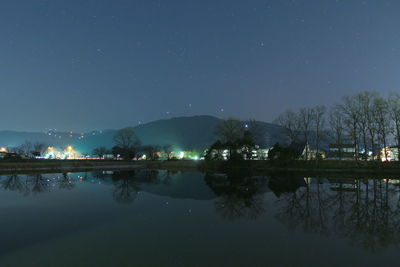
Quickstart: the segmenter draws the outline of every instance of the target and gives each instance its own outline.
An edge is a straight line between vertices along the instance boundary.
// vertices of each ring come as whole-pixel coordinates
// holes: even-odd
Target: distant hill
[[[162,145],[167,144],[171,144],[175,149],[186,150],[198,149],[201,150],[207,148],[216,138],[214,132],[216,126],[223,120],[212,116],[194,116],[190,117],[181,117],[159,120],[133,127],[137,135],[144,144]],[[82,134],[49,131],[45,133],[22,132],[8,131],[0,131],[0,146],[18,146],[27,140],[31,142],[43,142],[50,145],[61,147],[68,145],[72,145],[82,152],[91,152],[95,147],[104,146],[111,148],[113,145],[113,137],[117,130],[104,130],[102,131],[94,131]],[[267,134],[265,142],[267,146],[271,146],[277,142],[285,142],[285,137],[282,127],[271,123],[259,122],[265,127]]]

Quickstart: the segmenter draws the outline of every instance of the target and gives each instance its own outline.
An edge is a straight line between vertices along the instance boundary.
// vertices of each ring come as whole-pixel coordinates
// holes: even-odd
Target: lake
[[[282,175],[252,176],[245,173],[235,173],[227,175],[149,170],[96,171],[95,172],[19,175],[0,175],[0,266],[339,266],[390,266],[398,262],[400,238],[400,179],[360,179],[356,177],[328,178],[304,177],[300,175]]]

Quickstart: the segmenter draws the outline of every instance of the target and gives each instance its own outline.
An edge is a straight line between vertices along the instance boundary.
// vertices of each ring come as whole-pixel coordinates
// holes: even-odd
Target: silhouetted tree
[[[252,142],[254,142],[254,144],[260,146],[264,146],[266,145],[266,141],[267,133],[265,125],[260,122],[253,119],[251,119],[246,123],[245,127],[245,131],[247,131],[250,133],[251,133],[252,138]]]
[[[156,160],[158,157],[157,150],[160,148],[157,146],[151,145],[147,145],[142,147],[142,151],[146,154],[146,159],[151,160]]]
[[[314,124],[313,122],[315,133],[316,155],[316,160],[320,159],[320,154],[321,140],[323,139],[323,135],[325,123],[325,118],[326,108],[323,106],[315,106],[313,110],[313,114]]]
[[[168,161],[170,159],[172,151],[172,145],[168,144],[164,144],[166,145],[163,145],[162,150],[163,148],[163,151],[167,157]]]
[[[99,158],[103,158],[105,156],[103,155],[109,154],[110,151],[105,147],[97,147],[99,148],[95,148],[92,153],[93,155],[97,155]]]
[[[391,94],[388,101],[389,109],[390,116],[393,123],[393,132],[398,152],[398,158],[400,161],[400,94],[398,93],[395,93]]]
[[[292,110],[289,109],[280,114],[278,118],[274,120],[274,124],[275,123],[281,126],[285,129],[289,142],[287,143],[291,143],[299,141],[300,129],[300,120],[299,115],[292,111]]]
[[[43,156],[43,155],[49,146],[50,145],[48,145],[44,143],[36,142],[33,146],[33,155],[36,156]]]
[[[340,108],[338,106],[334,106],[330,111],[329,116],[329,122],[331,131],[330,132],[331,136],[338,148],[338,158],[342,160],[342,147],[344,139],[344,130],[345,132],[344,125],[344,121],[343,115]]]
[[[216,134],[222,142],[229,143],[233,143],[243,136],[244,128],[244,126],[242,122],[236,119],[232,118],[227,118],[229,119],[224,120],[219,124],[217,126],[215,132]]]
[[[133,159],[131,158],[135,157],[139,146],[141,145],[141,143],[139,139],[136,135],[132,127],[127,127],[129,128],[124,128],[117,131],[117,132],[114,136],[114,141],[116,145],[113,149],[113,154],[115,154],[115,152],[120,152],[117,154],[121,155],[125,160]]]

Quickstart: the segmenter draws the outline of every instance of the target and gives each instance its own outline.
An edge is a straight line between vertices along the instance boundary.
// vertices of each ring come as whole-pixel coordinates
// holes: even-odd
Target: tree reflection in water
[[[316,233],[326,236],[340,236],[347,240],[353,245],[371,251],[379,251],[386,247],[399,244],[400,238],[400,180],[392,179],[360,179],[356,177],[347,179],[327,179],[307,178],[297,175],[272,175],[268,177],[254,176],[247,173],[231,173],[227,174],[206,174],[204,178],[205,182],[218,198],[214,203],[216,212],[225,220],[249,219],[253,220],[258,218],[265,212],[264,195],[270,189],[276,197],[276,201],[273,206],[273,216],[290,229]],[[48,192],[52,189],[64,189],[73,190],[78,182],[87,183],[87,182],[102,183],[114,186],[112,196],[119,203],[133,203],[141,190],[142,184],[164,184],[174,186],[174,173],[154,170],[135,170],[131,171],[104,171],[91,174],[89,180],[73,174],[51,175],[34,174],[30,175],[12,175],[0,176],[0,189],[19,193],[24,195],[37,194]]]
[[[267,179],[264,177],[256,177],[238,173],[233,174],[222,175],[214,174],[205,174],[205,180],[207,184],[219,198],[215,202],[216,211],[225,219],[230,220],[234,220],[242,218],[249,219],[255,219],[265,212],[263,193],[265,192]]]
[[[139,171],[131,170],[129,171],[117,171],[112,174],[113,183],[115,187],[113,192],[113,196],[115,200],[119,203],[129,204],[134,202],[137,196],[140,191],[140,185],[144,183],[156,183],[158,176],[158,170],[141,170]]]
[[[2,189],[12,191],[22,192],[25,190],[25,186],[18,175],[9,175],[1,178],[3,179],[1,181],[0,179],[1,187]]]
[[[61,178],[59,180],[59,187],[60,189],[73,190],[71,189],[75,188],[75,181],[67,174],[69,173],[63,173]]]
[[[41,193],[49,191],[50,187],[50,180],[42,175],[43,174],[34,174],[32,175],[27,175],[27,193],[31,192],[34,193]]]
[[[112,179],[115,187],[113,192],[113,196],[115,200],[119,203],[123,203],[128,204],[134,202],[140,189],[140,183],[136,179],[135,175],[135,171],[122,171],[118,172],[113,172]]]
[[[49,191],[50,184],[50,180],[49,180],[40,174],[31,174],[33,175],[28,175],[23,178],[19,175],[10,175],[2,178],[1,183],[1,188],[5,190],[14,191],[21,193],[25,195],[29,195],[31,193],[41,193]]]
[[[285,191],[288,187],[293,189],[276,195],[278,196],[277,204],[279,208],[277,218],[291,229],[300,228],[304,231],[328,235],[334,234],[349,239],[352,245],[363,248],[369,251],[378,251],[390,245],[399,244],[400,238],[400,213],[399,187],[391,183],[390,179],[311,179],[305,178],[303,183],[299,184],[301,177],[284,177],[271,177],[269,186],[278,187]]]

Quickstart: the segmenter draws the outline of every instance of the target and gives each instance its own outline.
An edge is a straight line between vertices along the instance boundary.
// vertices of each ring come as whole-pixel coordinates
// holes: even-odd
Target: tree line
[[[146,159],[152,160],[156,160],[159,156],[159,152],[163,152],[169,161],[172,157],[172,151],[173,153],[172,145],[166,144],[162,146],[154,145],[142,145],[142,143],[134,131],[133,127],[127,127],[117,131],[113,138],[115,146],[110,149],[103,147],[99,147],[93,150],[92,154],[100,157],[101,158],[108,154],[111,154],[115,157],[120,157],[124,159],[130,159],[137,158],[143,155],[146,155]]]
[[[287,109],[274,122],[285,128],[286,136],[289,142],[303,142],[315,146],[317,155],[320,151],[322,141],[327,141],[333,143],[337,146],[340,158],[343,153],[342,149],[343,145],[351,145],[355,152],[354,155],[355,159],[382,159],[381,150],[386,160],[389,152],[387,147],[393,143],[397,149],[400,157],[400,94],[396,93],[392,93],[386,98],[380,96],[379,93],[371,91],[364,91],[356,94],[344,96],[340,102],[335,104],[328,109],[324,106],[306,107],[295,110]],[[306,145],[306,159],[309,151]]]
[[[215,133],[217,140],[208,148],[205,158],[207,159],[220,160],[224,159],[224,155],[228,160],[232,160],[253,159],[253,151],[260,147],[265,145],[266,137],[267,135],[265,125],[253,119],[246,121],[241,121],[232,117],[222,121],[216,126]],[[225,156],[224,151],[228,151]]]

